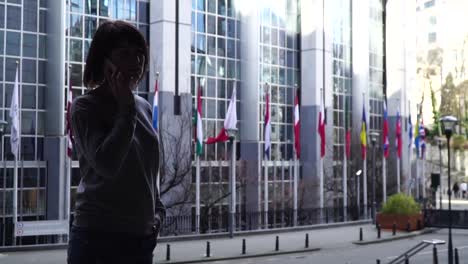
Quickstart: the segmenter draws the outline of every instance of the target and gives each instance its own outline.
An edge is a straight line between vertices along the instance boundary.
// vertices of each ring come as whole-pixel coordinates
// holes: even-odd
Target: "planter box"
[[[393,223],[397,224],[396,225],[397,230],[403,230],[403,231],[407,230],[407,224],[409,221],[410,225],[410,231],[418,230],[417,225],[419,219],[420,223],[420,229],[424,228],[423,214],[421,213],[413,215],[404,215],[384,214],[378,213],[377,216],[377,223],[380,224],[381,228],[386,229],[392,229]]]

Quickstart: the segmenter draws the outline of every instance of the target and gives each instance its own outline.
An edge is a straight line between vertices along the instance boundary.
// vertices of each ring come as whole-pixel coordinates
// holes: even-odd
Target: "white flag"
[[[19,123],[20,125],[19,108],[19,86],[18,73],[18,69],[17,67],[14,86],[9,117],[10,115],[11,121],[11,136],[10,140],[11,146],[11,151],[16,158],[18,158],[18,153],[20,142],[20,128]]]
[[[226,116],[224,123],[224,127],[226,130],[233,129],[237,129],[236,124],[237,126],[237,120],[236,101],[236,89],[233,89],[233,91],[228,108]]]

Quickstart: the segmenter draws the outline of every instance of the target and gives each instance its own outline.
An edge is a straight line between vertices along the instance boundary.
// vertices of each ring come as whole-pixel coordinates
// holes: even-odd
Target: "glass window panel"
[[[226,50],[225,46],[226,45],[225,43],[225,39],[223,38],[218,38],[217,55],[223,57],[225,56],[225,48]]]
[[[36,116],[36,112],[32,111],[21,111],[21,120],[22,120],[21,124],[21,128],[22,134],[29,135],[34,135],[36,130],[36,119],[35,121]]]
[[[216,100],[213,100],[207,99],[207,113],[206,117],[209,118],[216,118]]]
[[[235,20],[231,19],[229,19],[227,20],[228,32],[228,36],[230,37],[235,38]]]
[[[226,101],[222,100],[219,100],[217,101],[218,105],[218,109],[217,107],[218,112],[217,117],[221,119],[225,117],[226,113]]]
[[[216,14],[216,1],[218,0],[208,0],[208,12]]]
[[[40,10],[39,13],[39,32],[42,33],[46,33],[46,10]]]
[[[212,15],[208,15],[207,17],[207,21],[208,25],[207,32],[211,34],[216,34],[216,17]]]
[[[235,58],[235,41],[233,40],[228,39],[227,42],[227,57],[231,58]]]
[[[201,11],[205,11],[205,0],[194,0],[192,1],[197,1],[197,9]]]
[[[227,0],[227,15],[231,17],[234,17],[235,16],[235,12],[234,3],[232,3],[236,0]]]
[[[82,42],[81,40],[77,40],[74,39],[70,40],[70,59],[71,61],[82,62]]]
[[[208,54],[212,55],[216,55],[216,39],[215,37],[207,36],[207,44]],[[229,42],[228,43],[229,45]],[[228,51],[229,53],[229,50]]]
[[[12,55],[19,56],[20,54],[20,33],[16,32],[7,31],[6,38],[6,54],[8,55]]]
[[[218,77],[225,77],[226,75],[225,60],[223,59],[218,59],[218,72],[217,70]]]
[[[197,31],[203,33],[205,33],[206,28],[205,27],[205,15],[201,13],[197,13]]]
[[[46,69],[47,69],[46,65],[46,61],[38,61],[38,83],[45,84],[46,82]]]
[[[38,26],[37,19],[38,14],[37,11],[38,11],[37,6],[37,1],[25,1],[23,5],[23,10],[24,14],[23,19],[23,30],[36,32],[37,30],[37,24]]]
[[[16,61],[19,59],[9,58],[5,58],[5,81],[14,82],[15,80],[15,76],[17,68],[17,66]],[[6,97],[8,101],[10,97]],[[4,105],[10,105],[9,103],[7,104],[7,103]]]
[[[139,0],[139,22],[144,23],[148,23],[149,21],[149,3],[147,2],[140,2]]]
[[[79,64],[72,64],[71,77],[71,81],[74,86],[78,86],[77,85],[82,83],[82,66]]]
[[[87,40],[85,40],[84,43],[85,44],[84,49],[84,59],[86,60],[88,53],[91,43],[91,41]]]
[[[221,15],[225,16],[226,14],[226,4],[225,0],[218,0],[218,14]]]
[[[217,82],[217,90],[218,92],[217,97],[220,98],[226,98],[226,84],[225,80],[219,79]]]
[[[206,53],[206,39],[205,35],[201,34],[197,34],[197,53],[207,54]]]
[[[21,8],[17,6],[7,6],[7,28],[9,29],[13,29],[20,30],[21,28]]]
[[[36,109],[36,88],[35,86],[27,85],[23,85],[22,88],[22,99],[21,104],[22,102],[22,108]]]
[[[235,72],[236,68],[235,65],[235,61],[231,60],[227,60],[227,78],[235,78]]]
[[[197,56],[196,59],[196,65],[197,73],[200,75],[205,75],[206,73],[206,56]]]
[[[207,87],[205,96],[210,97],[216,97],[216,80],[212,78],[208,78],[207,85]]]
[[[83,24],[82,19],[83,17],[80,15],[73,15],[73,13],[70,17],[70,30],[71,36],[78,37],[82,37],[83,27],[82,22]]]
[[[37,96],[38,94],[37,107],[39,109],[45,109],[45,102],[44,87],[39,86],[37,89],[38,89],[38,91]]]
[[[207,70],[208,68],[207,74],[210,76],[216,76],[216,58],[214,57],[208,56],[207,58],[206,56],[207,62]]]
[[[3,64],[4,58],[0,56],[0,82],[3,81],[3,68],[4,70]],[[3,101],[3,93],[0,92],[0,106],[2,105]],[[3,88],[1,84],[0,85],[0,89],[2,89]]]
[[[226,34],[227,29],[226,18],[222,17],[218,17],[218,21],[217,34],[221,36],[225,36]]]
[[[5,35],[4,31],[0,30],[0,55],[3,55],[4,51],[4,33]],[[1,16],[0,18],[1,20]]]
[[[108,18],[109,14],[109,2],[111,1],[107,0],[100,0],[99,7],[99,14],[102,16],[107,16]]]
[[[86,14],[90,14],[95,15],[97,14],[97,0],[85,0],[85,10]]]
[[[41,35],[40,37],[39,35],[39,57],[42,58],[46,58],[46,53],[47,55],[46,48],[46,36]]]
[[[70,0],[71,2],[71,10],[72,12],[81,13],[83,10],[83,0]]]
[[[23,82],[32,83],[36,83],[36,61],[34,60],[23,59],[22,72],[22,78]]]
[[[28,57],[36,57],[37,49],[37,35],[31,34],[23,34],[23,56]]]
[[[0,28],[2,28],[3,29],[5,25],[4,21],[5,7],[3,4],[0,4]]]
[[[96,31],[97,23],[97,18],[93,17],[85,17],[85,38],[92,38],[95,31]]]

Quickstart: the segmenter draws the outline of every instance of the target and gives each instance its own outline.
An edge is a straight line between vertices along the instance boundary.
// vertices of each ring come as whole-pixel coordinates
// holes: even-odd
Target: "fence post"
[[[376,262],[376,264],[380,264],[381,263],[380,259],[377,259]]]
[[[396,224],[397,223],[393,222],[392,227],[392,235],[395,236],[396,234]]]
[[[361,226],[359,233],[359,241],[363,241],[363,230]]]
[[[377,238],[380,239],[381,237],[381,227],[378,223],[377,225]]]
[[[309,235],[310,234],[306,233],[305,240],[305,248],[309,248]]]
[[[455,264],[459,264],[459,257],[458,248],[455,248]]]
[[[246,253],[246,241],[244,238],[242,241],[242,255],[245,255]]]
[[[328,225],[329,220],[328,215],[328,209],[326,206],[325,211],[326,222]]]
[[[167,244],[166,260],[166,261],[170,261],[171,255],[171,253],[170,244]]]
[[[409,264],[409,259],[407,255],[405,257],[405,264]]]
[[[211,257],[210,243],[208,240],[206,246],[207,246],[206,249],[206,256],[207,258]]]
[[[433,264],[438,264],[438,258],[437,249],[436,245],[434,245],[433,250]]]
[[[275,251],[279,251],[279,236],[276,236]]]

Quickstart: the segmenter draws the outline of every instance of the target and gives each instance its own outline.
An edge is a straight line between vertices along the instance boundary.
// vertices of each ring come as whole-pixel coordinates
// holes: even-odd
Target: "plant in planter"
[[[395,222],[397,230],[408,230],[408,222],[409,224],[409,231],[411,231],[423,228],[423,217],[420,206],[416,203],[413,197],[406,195],[402,193],[398,193],[389,197],[386,203],[384,203],[383,207],[380,213],[377,214],[377,222],[382,228],[387,229],[391,229]]]

